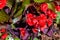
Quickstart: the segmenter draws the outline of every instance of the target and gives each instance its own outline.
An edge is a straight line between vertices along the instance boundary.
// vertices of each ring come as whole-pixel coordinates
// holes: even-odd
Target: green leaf
[[[29,40],[32,40],[32,37],[30,35]]]
[[[60,18],[60,12],[57,12],[57,13],[58,16],[56,17]]]
[[[59,22],[59,18],[57,18],[56,21],[57,25]]]
[[[15,27],[12,23],[11,25],[13,30]]]
[[[48,4],[48,8],[54,11],[55,11],[54,5],[51,3],[46,3]]]
[[[8,35],[5,40],[14,40],[14,38],[9,35]]]
[[[60,20],[60,12],[56,12],[57,14],[56,23],[59,24]]]
[[[48,2],[50,0],[34,0],[34,2],[40,3],[44,2]]]
[[[10,9],[11,8],[15,0],[7,0],[7,5]]]
[[[19,9],[19,11],[13,16],[16,17],[17,17],[21,15],[22,14],[24,9],[26,5],[30,4],[30,0],[24,0],[22,5]]]
[[[19,16],[23,13],[24,7],[20,7],[22,8],[14,15],[15,18]]]
[[[40,32],[39,34],[38,32],[38,36],[41,36]]]
[[[14,40],[21,40],[18,38],[14,38]]]
[[[34,40],[38,40],[38,38],[34,38]]]
[[[27,6],[26,5],[30,4],[30,0],[24,0],[23,2],[23,6]]]
[[[0,36],[2,36],[2,33],[0,33]]]
[[[17,3],[14,4],[16,5],[12,8],[13,10],[12,14],[14,14],[16,12],[17,8]]]
[[[20,2],[20,0],[16,0],[16,2]]]
[[[7,22],[9,20],[9,16],[2,10],[0,12],[0,23],[3,22]]]

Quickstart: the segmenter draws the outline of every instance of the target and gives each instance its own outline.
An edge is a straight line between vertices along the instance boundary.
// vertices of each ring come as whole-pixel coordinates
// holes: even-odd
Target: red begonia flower
[[[6,4],[7,1],[5,0],[0,0],[0,9],[4,8]]]
[[[48,8],[48,4],[46,3],[42,3],[40,6],[41,12],[42,10],[45,14]]]
[[[33,33],[38,33],[38,29],[34,28],[32,29]]]
[[[52,26],[53,20],[49,18],[48,20],[47,18],[47,23],[50,28],[51,24]]]
[[[48,8],[47,15],[52,19],[56,19],[57,15],[56,13],[49,9]]]
[[[22,37],[24,37],[26,32],[25,28],[20,28],[19,31],[20,29],[20,33]]]
[[[9,35],[7,33],[6,33],[2,35],[1,37],[3,40]]]
[[[60,6],[59,5],[54,7],[57,9],[55,10],[60,11]]]

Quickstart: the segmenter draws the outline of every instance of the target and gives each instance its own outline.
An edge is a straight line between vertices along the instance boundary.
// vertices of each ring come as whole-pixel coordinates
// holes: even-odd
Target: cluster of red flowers
[[[39,28],[42,32],[45,28],[49,28],[53,23],[53,20],[56,19],[57,14],[50,9],[48,8],[48,4],[46,3],[42,3],[39,7],[39,9],[44,13],[42,13],[38,16],[37,16],[32,13],[28,13],[26,16],[26,22],[29,26],[33,27],[31,26],[35,27],[32,29],[33,33],[37,33]],[[1,10],[4,6],[5,7],[7,0],[0,0],[0,8]],[[6,38],[8,34],[6,33],[5,32],[7,31],[5,29],[1,29],[3,30],[0,30],[0,32],[5,33],[0,37],[3,39],[5,39]],[[25,36],[25,32],[26,32],[25,28],[21,28],[19,29],[20,31],[21,36]],[[55,10],[60,11],[60,6],[58,5],[54,7],[57,9]]]
[[[58,5],[54,7],[57,9],[55,10],[60,11],[60,5]]]
[[[57,14],[50,9],[48,7],[47,3],[42,3],[40,6],[40,10],[45,13],[38,15],[40,16],[37,16],[32,13],[28,13],[26,16],[26,21],[29,26],[33,26],[35,28],[40,28],[41,32],[42,31],[46,28],[51,26],[53,24],[53,20],[56,19]],[[35,29],[35,31],[36,31],[36,30]]]
[[[0,31],[0,33],[2,33],[1,39],[5,40],[8,35],[8,33],[6,33],[6,29],[4,28],[3,27]]]
[[[22,37],[24,37],[26,32],[25,28],[20,28],[19,31],[20,29],[20,33]]]
[[[60,13],[60,2],[56,1],[53,2],[53,3],[55,6],[56,11],[59,11]]]
[[[7,0],[0,0],[0,8],[1,10],[4,6],[5,7]]]

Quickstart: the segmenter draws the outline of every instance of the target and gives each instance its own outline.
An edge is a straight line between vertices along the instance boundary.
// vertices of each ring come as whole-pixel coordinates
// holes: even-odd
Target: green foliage
[[[0,33],[0,36],[2,36],[2,33]]]
[[[21,40],[18,38],[14,38],[14,40]]]
[[[30,4],[30,0],[24,0],[22,4],[22,7],[21,5],[18,11],[14,16],[15,17],[16,17],[20,16],[23,12],[23,11],[28,4]],[[14,13],[16,10],[15,8],[15,10]]]
[[[30,4],[30,0],[24,0],[22,4],[22,6],[20,6],[20,8],[16,14],[13,16],[16,17],[20,16],[23,12],[24,8],[25,10],[26,5]]]
[[[23,2],[23,6],[27,6],[26,5],[30,4],[30,0],[24,0]]]
[[[2,10],[0,12],[0,23],[3,22],[7,22],[9,20],[9,16]]]
[[[60,22],[60,12],[57,12],[57,14],[56,23],[59,24]]]
[[[14,38],[9,35],[10,36],[7,36],[5,40],[14,40]]]
[[[15,0],[7,0],[7,5],[10,9],[11,8]]]
[[[34,40],[38,40],[38,38],[34,38]]]
[[[14,29],[16,27],[12,24],[14,23],[11,24],[12,29]]]
[[[51,3],[46,3],[48,4],[48,8],[54,11],[55,11],[54,5]]]
[[[32,37],[30,35],[29,40],[32,40]]]
[[[44,2],[48,2],[50,0],[34,0],[34,2],[40,3]]]
[[[24,7],[20,7],[22,8],[14,15],[14,17],[18,17],[19,16],[23,13]]]

